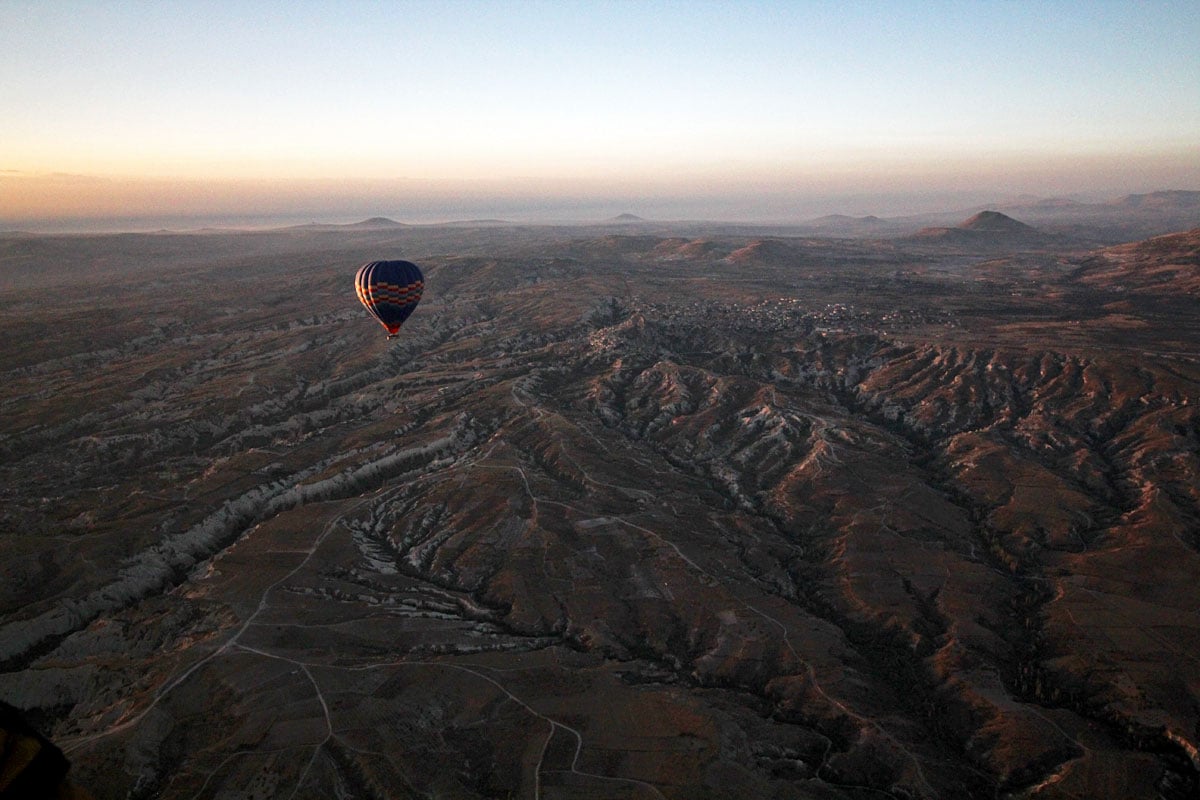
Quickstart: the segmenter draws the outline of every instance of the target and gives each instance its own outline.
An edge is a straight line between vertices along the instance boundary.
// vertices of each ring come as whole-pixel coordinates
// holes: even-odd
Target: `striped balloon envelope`
[[[413,312],[421,298],[424,286],[423,274],[415,264],[402,260],[389,260],[368,262],[358,270],[355,279],[355,287],[358,298],[367,309],[387,330],[389,340],[397,335],[403,323]]]

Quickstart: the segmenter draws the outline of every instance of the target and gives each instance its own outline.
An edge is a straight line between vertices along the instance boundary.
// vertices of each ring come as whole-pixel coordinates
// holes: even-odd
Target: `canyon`
[[[0,699],[19,707],[70,758],[72,778],[99,798],[301,797],[606,798],[1189,798],[1200,784],[1200,228],[1102,246],[994,217],[892,238],[849,238],[694,223],[397,225],[388,221],[275,230],[69,236],[0,235],[0,548]],[[358,304],[351,283],[358,265],[377,258],[409,258],[426,272],[426,298],[392,343]]]

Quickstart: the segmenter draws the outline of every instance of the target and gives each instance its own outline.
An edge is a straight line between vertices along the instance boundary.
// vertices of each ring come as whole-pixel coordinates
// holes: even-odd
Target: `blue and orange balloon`
[[[397,335],[404,321],[411,315],[421,298],[424,286],[423,274],[415,264],[402,260],[389,260],[368,262],[358,270],[355,280],[355,288],[359,299],[367,309],[387,330],[389,340]]]

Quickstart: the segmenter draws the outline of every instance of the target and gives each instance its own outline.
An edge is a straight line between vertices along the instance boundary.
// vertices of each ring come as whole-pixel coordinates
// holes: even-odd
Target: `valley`
[[[1200,230],[1107,246],[1014,228],[874,239],[643,223],[585,226],[402,226],[383,222],[251,232],[0,237],[0,548],[0,698],[21,708],[71,759],[73,779],[99,797],[814,798],[1188,798],[1200,788]],[[426,297],[393,343],[357,303],[350,281],[363,261],[410,258],[426,271]]]

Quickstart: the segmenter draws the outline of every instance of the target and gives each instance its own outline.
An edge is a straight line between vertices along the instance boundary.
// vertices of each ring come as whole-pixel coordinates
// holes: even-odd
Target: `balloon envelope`
[[[367,309],[386,329],[390,338],[398,333],[402,324],[411,314],[416,307],[423,293],[424,281],[420,269],[413,263],[401,260],[372,261],[361,267],[356,274],[355,285],[358,298]]]

